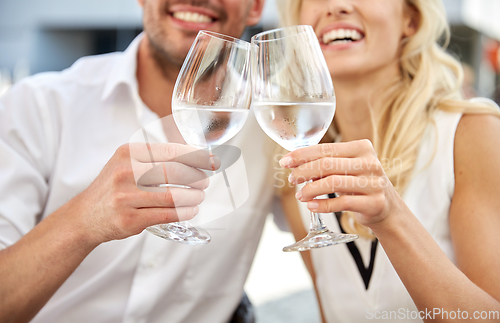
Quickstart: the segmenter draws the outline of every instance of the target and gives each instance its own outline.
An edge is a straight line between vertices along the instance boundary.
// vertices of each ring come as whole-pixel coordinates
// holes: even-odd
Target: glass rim
[[[244,40],[227,35],[207,30],[200,30],[198,34],[198,36],[202,34],[219,39],[223,41],[245,46],[247,47],[251,47],[250,43]]]
[[[292,25],[294,26],[281,27],[261,32],[253,36],[252,36],[251,40],[252,44],[255,43],[262,43],[280,40],[283,39],[300,35],[307,32],[307,29],[313,30],[312,26],[308,25]],[[281,37],[273,39],[261,40],[256,39],[265,35],[266,35],[280,31],[290,30],[294,30],[293,29],[299,30],[300,29],[304,29],[292,35],[288,35]]]

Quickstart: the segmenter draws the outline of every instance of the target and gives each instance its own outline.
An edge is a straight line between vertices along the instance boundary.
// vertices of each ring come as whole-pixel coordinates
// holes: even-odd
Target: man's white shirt
[[[246,172],[232,173],[232,190],[237,189],[238,183],[248,183],[248,200],[233,213],[203,224],[213,237],[211,243],[203,246],[191,246],[164,240],[147,232],[122,240],[105,243],[96,247],[35,317],[32,322],[204,322],[227,322],[241,298],[244,285],[272,199],[273,179],[270,166],[272,145],[250,113],[243,130],[227,144],[241,148]],[[38,223],[87,187],[99,173],[118,147],[128,142],[135,132],[158,120],[158,116],[146,107],[139,96],[136,77],[137,53],[141,35],[123,52],[83,58],[63,72],[45,73],[28,78],[17,84],[0,98],[0,248],[12,245]],[[209,208],[202,205],[200,215],[211,213]],[[216,186],[219,179],[213,177],[211,187]]]

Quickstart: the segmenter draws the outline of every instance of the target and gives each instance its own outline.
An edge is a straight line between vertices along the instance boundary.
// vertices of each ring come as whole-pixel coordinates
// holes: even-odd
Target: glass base
[[[304,251],[312,249],[325,247],[335,245],[337,244],[350,242],[356,240],[360,236],[353,234],[345,234],[337,233],[324,229],[326,230],[314,231],[310,231],[306,237],[299,241],[291,245],[284,247],[283,250],[285,252],[300,251]]]
[[[165,239],[182,243],[190,245],[202,245],[206,244],[210,242],[211,238],[208,232],[201,228],[192,227],[189,223],[185,222],[179,222],[177,223],[161,224],[153,226],[146,228],[147,231],[157,236]]]

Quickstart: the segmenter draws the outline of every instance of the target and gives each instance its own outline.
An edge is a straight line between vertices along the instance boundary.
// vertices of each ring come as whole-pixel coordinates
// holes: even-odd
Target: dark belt
[[[229,322],[230,323],[255,323],[255,317],[254,308],[252,304],[246,294],[247,293],[244,293],[241,300]]]

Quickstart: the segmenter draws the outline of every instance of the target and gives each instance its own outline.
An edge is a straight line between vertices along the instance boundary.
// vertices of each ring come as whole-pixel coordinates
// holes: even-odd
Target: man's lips
[[[183,11],[173,12],[172,16],[177,19],[180,20],[188,22],[197,23],[208,23],[213,22],[213,19],[206,15],[196,13],[196,12]]]
[[[170,8],[169,13],[173,20],[178,23],[189,29],[200,27],[204,27],[208,26],[213,23],[219,19],[218,15],[213,11],[209,9],[201,7],[182,5],[177,5]]]

